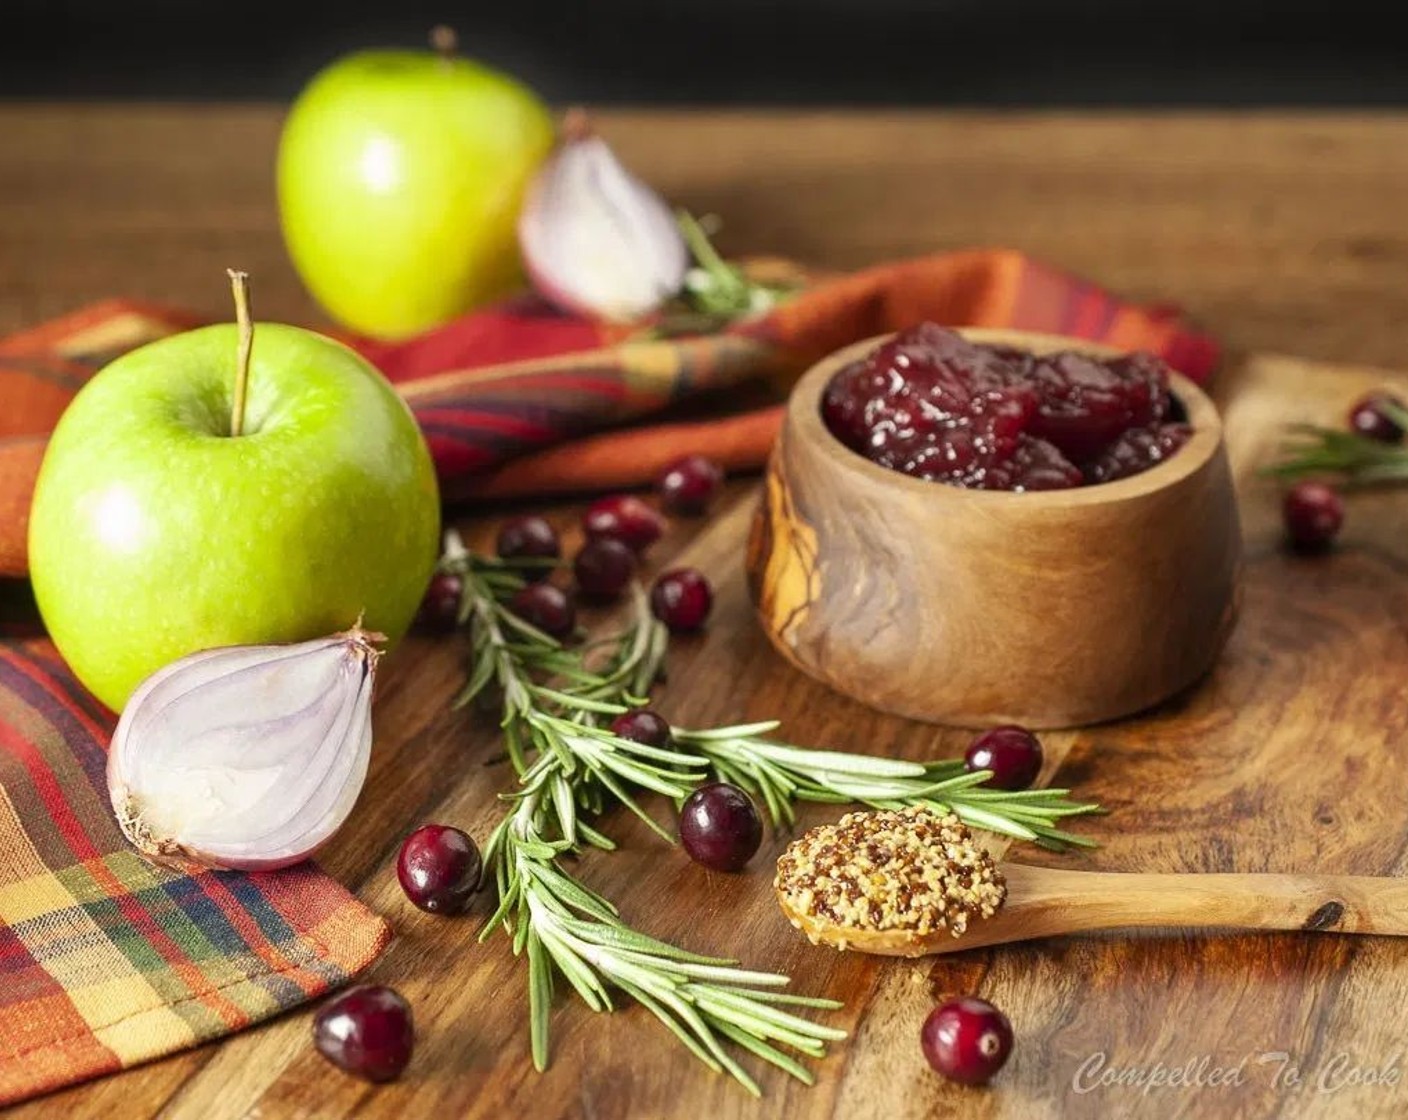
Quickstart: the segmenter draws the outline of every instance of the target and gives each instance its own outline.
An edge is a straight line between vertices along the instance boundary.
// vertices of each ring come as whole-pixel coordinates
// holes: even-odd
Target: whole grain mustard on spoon
[[[994,861],[956,816],[914,807],[906,810],[849,813],[837,823],[812,829],[790,845],[778,861],[775,888],[783,912],[812,942],[881,955],[915,957],[1051,936],[1128,928],[1259,930],[1408,935],[1408,880],[1384,877],[1283,874],[1108,873],[1067,871]]]

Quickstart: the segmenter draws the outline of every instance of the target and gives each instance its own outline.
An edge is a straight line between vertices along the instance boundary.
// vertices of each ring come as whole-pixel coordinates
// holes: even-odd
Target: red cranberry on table
[[[577,585],[586,597],[599,602],[608,602],[617,599],[630,584],[637,568],[636,553],[619,540],[608,538],[589,539],[574,559],[574,573]]]
[[[546,519],[537,515],[524,515],[506,522],[499,531],[496,543],[496,554],[505,560],[524,559],[557,560],[561,554],[560,543],[556,532]],[[545,579],[550,573],[550,566],[545,564],[540,568],[528,568],[523,572],[524,578],[531,580]]]
[[[711,587],[707,580],[697,569],[682,568],[668,571],[659,576],[651,592],[651,607],[654,614],[673,634],[698,630],[704,625],[712,606],[713,596]]]
[[[1283,515],[1288,536],[1295,547],[1307,551],[1324,549],[1333,541],[1342,526],[1344,515],[1343,499],[1332,487],[1318,481],[1303,481],[1297,483],[1286,493],[1283,504]]]
[[[457,573],[437,572],[432,578],[424,594],[417,616],[417,626],[429,631],[448,632],[454,629],[458,623],[463,590],[463,580]]]
[[[724,479],[724,472],[718,464],[702,455],[695,454],[684,457],[669,465],[659,477],[658,488],[664,508],[670,512],[685,515],[698,515],[705,511],[716,495]]]
[[[717,871],[732,872],[742,869],[757,851],[762,840],[762,822],[755,805],[744,791],[729,783],[717,782],[700,787],[687,798],[681,810],[679,825],[680,839],[688,855],[698,863]]]
[[[1043,760],[1043,749],[1037,737],[1031,731],[1016,725],[1003,725],[978,735],[972,742],[965,753],[965,764],[968,771],[989,770],[993,775],[988,784],[993,788],[1012,791],[1024,790],[1031,786],[1040,772]]]
[[[599,499],[590,505],[583,516],[583,528],[589,539],[608,538],[617,540],[640,554],[663,535],[665,519],[643,500],[633,495],[616,495]]]
[[[1349,412],[1349,425],[1352,431],[1362,436],[1389,444],[1402,442],[1405,434],[1405,429],[1381,407],[1386,403],[1401,412],[1408,408],[1404,401],[1388,393],[1378,392],[1367,395],[1356,403]]]
[[[569,596],[559,588],[549,583],[534,583],[522,588],[510,599],[508,607],[513,614],[552,637],[562,639],[573,633],[576,623],[575,608]]]
[[[463,910],[479,886],[482,872],[481,855],[472,838],[458,828],[437,824],[427,824],[417,829],[405,839],[398,854],[397,873],[400,884],[410,901],[425,912],[440,914],[457,914]]]
[[[970,1085],[985,1084],[1000,1070],[1010,1054],[1013,1044],[1012,1028],[1006,1016],[989,1002],[975,997],[964,997],[947,1001],[934,1009],[926,1019],[921,1032],[921,1043],[926,1058],[933,1069],[954,1081]]]
[[[622,714],[615,719],[610,726],[611,732],[621,738],[645,745],[660,748],[668,748],[672,740],[670,726],[658,713],[648,708],[637,708]]]
[[[404,999],[391,988],[377,985],[362,985],[347,990],[324,1004],[314,1018],[314,1044],[322,1055],[343,1070],[374,1082],[392,1081],[404,1070],[412,1054],[414,1035],[411,1009]]]

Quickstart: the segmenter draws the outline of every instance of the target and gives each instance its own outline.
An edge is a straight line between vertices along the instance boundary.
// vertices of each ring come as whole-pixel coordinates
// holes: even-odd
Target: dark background
[[[289,98],[318,66],[350,48],[375,45],[421,45],[431,24],[444,21],[459,29],[464,51],[518,74],[555,102],[714,104],[1263,105],[1383,105],[1408,103],[1408,42],[1392,4],[1362,0],[1315,4],[1250,0],[681,0],[484,0],[426,3],[415,0],[333,0],[317,5],[290,0],[0,0],[0,97]]]

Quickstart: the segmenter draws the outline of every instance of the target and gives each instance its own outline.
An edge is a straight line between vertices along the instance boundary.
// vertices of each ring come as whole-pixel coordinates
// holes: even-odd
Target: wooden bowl
[[[1174,376],[1171,387],[1186,409],[1195,434],[1175,456],[1138,476],[1090,487],[1030,493],[976,491],[918,479],[880,467],[845,447],[825,426],[819,406],[824,389],[836,370],[872,350],[882,339],[870,339],[839,351],[814,366],[794,387],[747,548],[750,586],[762,625],[777,648],[805,673],[873,707],[922,720],[977,727],[1009,722],[1049,729],[1107,721],[1152,706],[1190,685],[1211,668],[1235,621],[1241,545],[1238,512],[1219,417],[1207,396],[1184,377]],[[1109,357],[1114,351],[1079,340],[1023,332],[963,330],[968,338],[1041,352],[1069,348]]]

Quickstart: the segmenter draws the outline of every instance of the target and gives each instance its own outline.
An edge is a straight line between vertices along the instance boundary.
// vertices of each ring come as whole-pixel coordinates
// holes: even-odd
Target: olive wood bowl
[[[795,386],[771,460],[748,546],[749,585],[763,627],[775,646],[803,672],[868,705],[920,720],[975,727],[1011,722],[1046,729],[1092,724],[1132,714],[1177,694],[1210,670],[1235,620],[1241,547],[1238,511],[1219,416],[1206,394],[1177,374],[1170,384],[1195,431],[1187,444],[1165,462],[1129,479],[1069,490],[1021,493],[970,490],[914,478],[873,464],[841,443],[825,426],[819,404],[831,375],[884,341],[878,337],[847,347],[816,364]],[[1069,348],[1108,357],[1117,352],[1080,340],[1013,330],[963,330],[966,338],[1038,352]]]

